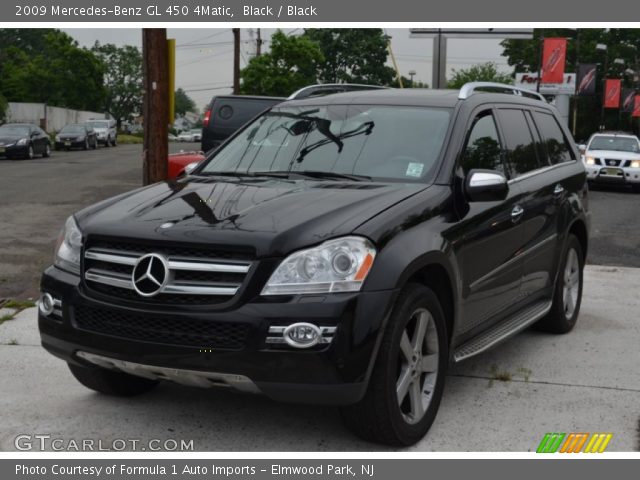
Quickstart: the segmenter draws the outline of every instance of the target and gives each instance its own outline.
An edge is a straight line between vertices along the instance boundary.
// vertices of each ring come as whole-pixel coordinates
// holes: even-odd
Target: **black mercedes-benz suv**
[[[448,364],[473,357],[529,326],[557,333],[570,332],[578,317],[589,228],[586,173],[573,141],[556,110],[539,96],[507,85],[472,83],[457,91],[407,89],[353,92],[281,103],[240,130],[186,177],[141,188],[89,207],[69,217],[58,241],[54,263],[42,276],[39,321],[43,347],[68,362],[73,375],[85,386],[106,394],[131,395],[146,392],[163,379],[197,386],[225,386],[248,392],[260,392],[276,400],[340,405],[345,424],[364,439],[396,445],[414,444],[426,434],[438,410]]]

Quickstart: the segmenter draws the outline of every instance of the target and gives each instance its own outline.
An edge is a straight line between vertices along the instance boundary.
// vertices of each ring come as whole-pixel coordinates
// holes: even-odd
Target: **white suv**
[[[585,149],[583,158],[588,174],[589,182],[623,184],[630,184],[635,191],[640,193],[640,143],[639,138],[631,134],[602,132],[591,136]]]
[[[97,135],[97,142],[107,147],[117,145],[117,125],[115,120],[111,119],[92,119],[86,122],[89,125],[94,129]]]

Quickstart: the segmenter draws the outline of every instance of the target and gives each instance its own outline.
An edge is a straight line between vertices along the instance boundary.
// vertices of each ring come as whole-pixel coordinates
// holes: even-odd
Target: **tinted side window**
[[[540,167],[536,151],[536,147],[530,130],[523,111],[515,109],[504,109],[499,111],[501,125],[508,151],[508,162],[512,177],[517,177],[534,170]]]
[[[553,115],[536,111],[534,115],[538,128],[543,138],[543,142],[546,148],[546,151],[550,160],[551,164],[555,164],[575,160],[572,150],[561,128]]]
[[[462,167],[466,175],[472,169],[481,169],[496,170],[506,174],[501,158],[501,146],[494,117],[490,112],[485,112],[477,117],[473,122],[462,158]]]

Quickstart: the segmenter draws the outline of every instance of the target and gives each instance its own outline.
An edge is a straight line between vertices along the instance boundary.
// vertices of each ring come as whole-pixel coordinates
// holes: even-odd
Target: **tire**
[[[51,155],[51,148],[50,144],[46,143],[45,148],[42,154],[42,158],[49,158]]]
[[[34,158],[35,156],[35,152],[33,147],[34,146],[30,144],[28,147],[27,153],[25,154],[24,159],[30,160]]]
[[[68,365],[73,375],[81,384],[90,389],[107,395],[128,397],[142,394],[151,390],[157,386],[158,382],[140,377],[135,376],[121,372],[113,371],[97,367],[86,367],[68,363]]]
[[[112,140],[112,145],[113,147],[117,146],[117,137],[118,136],[114,137],[113,142]]]
[[[436,295],[430,289],[418,284],[408,284],[400,294],[387,324],[365,396],[358,403],[341,408],[341,414],[344,424],[354,433],[365,440],[393,446],[408,446],[414,444],[424,437],[434,421],[442,396],[448,359],[448,343],[445,317]],[[422,336],[421,351],[417,357],[415,347],[419,322],[427,333]],[[425,360],[425,371],[412,375],[413,367],[420,365],[421,358]],[[399,392],[402,384],[404,394]]]
[[[94,140],[92,144],[92,149],[95,150],[96,150],[98,145],[97,144],[97,139],[94,138]]]
[[[640,193],[640,184],[632,184],[632,191],[635,193]]]
[[[107,137],[107,138],[105,142],[105,147],[109,147],[110,145],[110,137]]]
[[[581,245],[576,236],[569,234],[560,262],[551,310],[548,314],[535,325],[537,329],[551,333],[562,334],[570,332],[576,324],[580,309],[583,289],[583,280],[584,258]]]

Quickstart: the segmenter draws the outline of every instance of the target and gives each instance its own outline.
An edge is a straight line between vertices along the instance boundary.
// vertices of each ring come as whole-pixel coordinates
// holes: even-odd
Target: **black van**
[[[227,138],[250,120],[274,105],[285,101],[284,97],[226,95],[213,97],[205,113],[202,134],[202,151],[207,152],[217,147]]]

